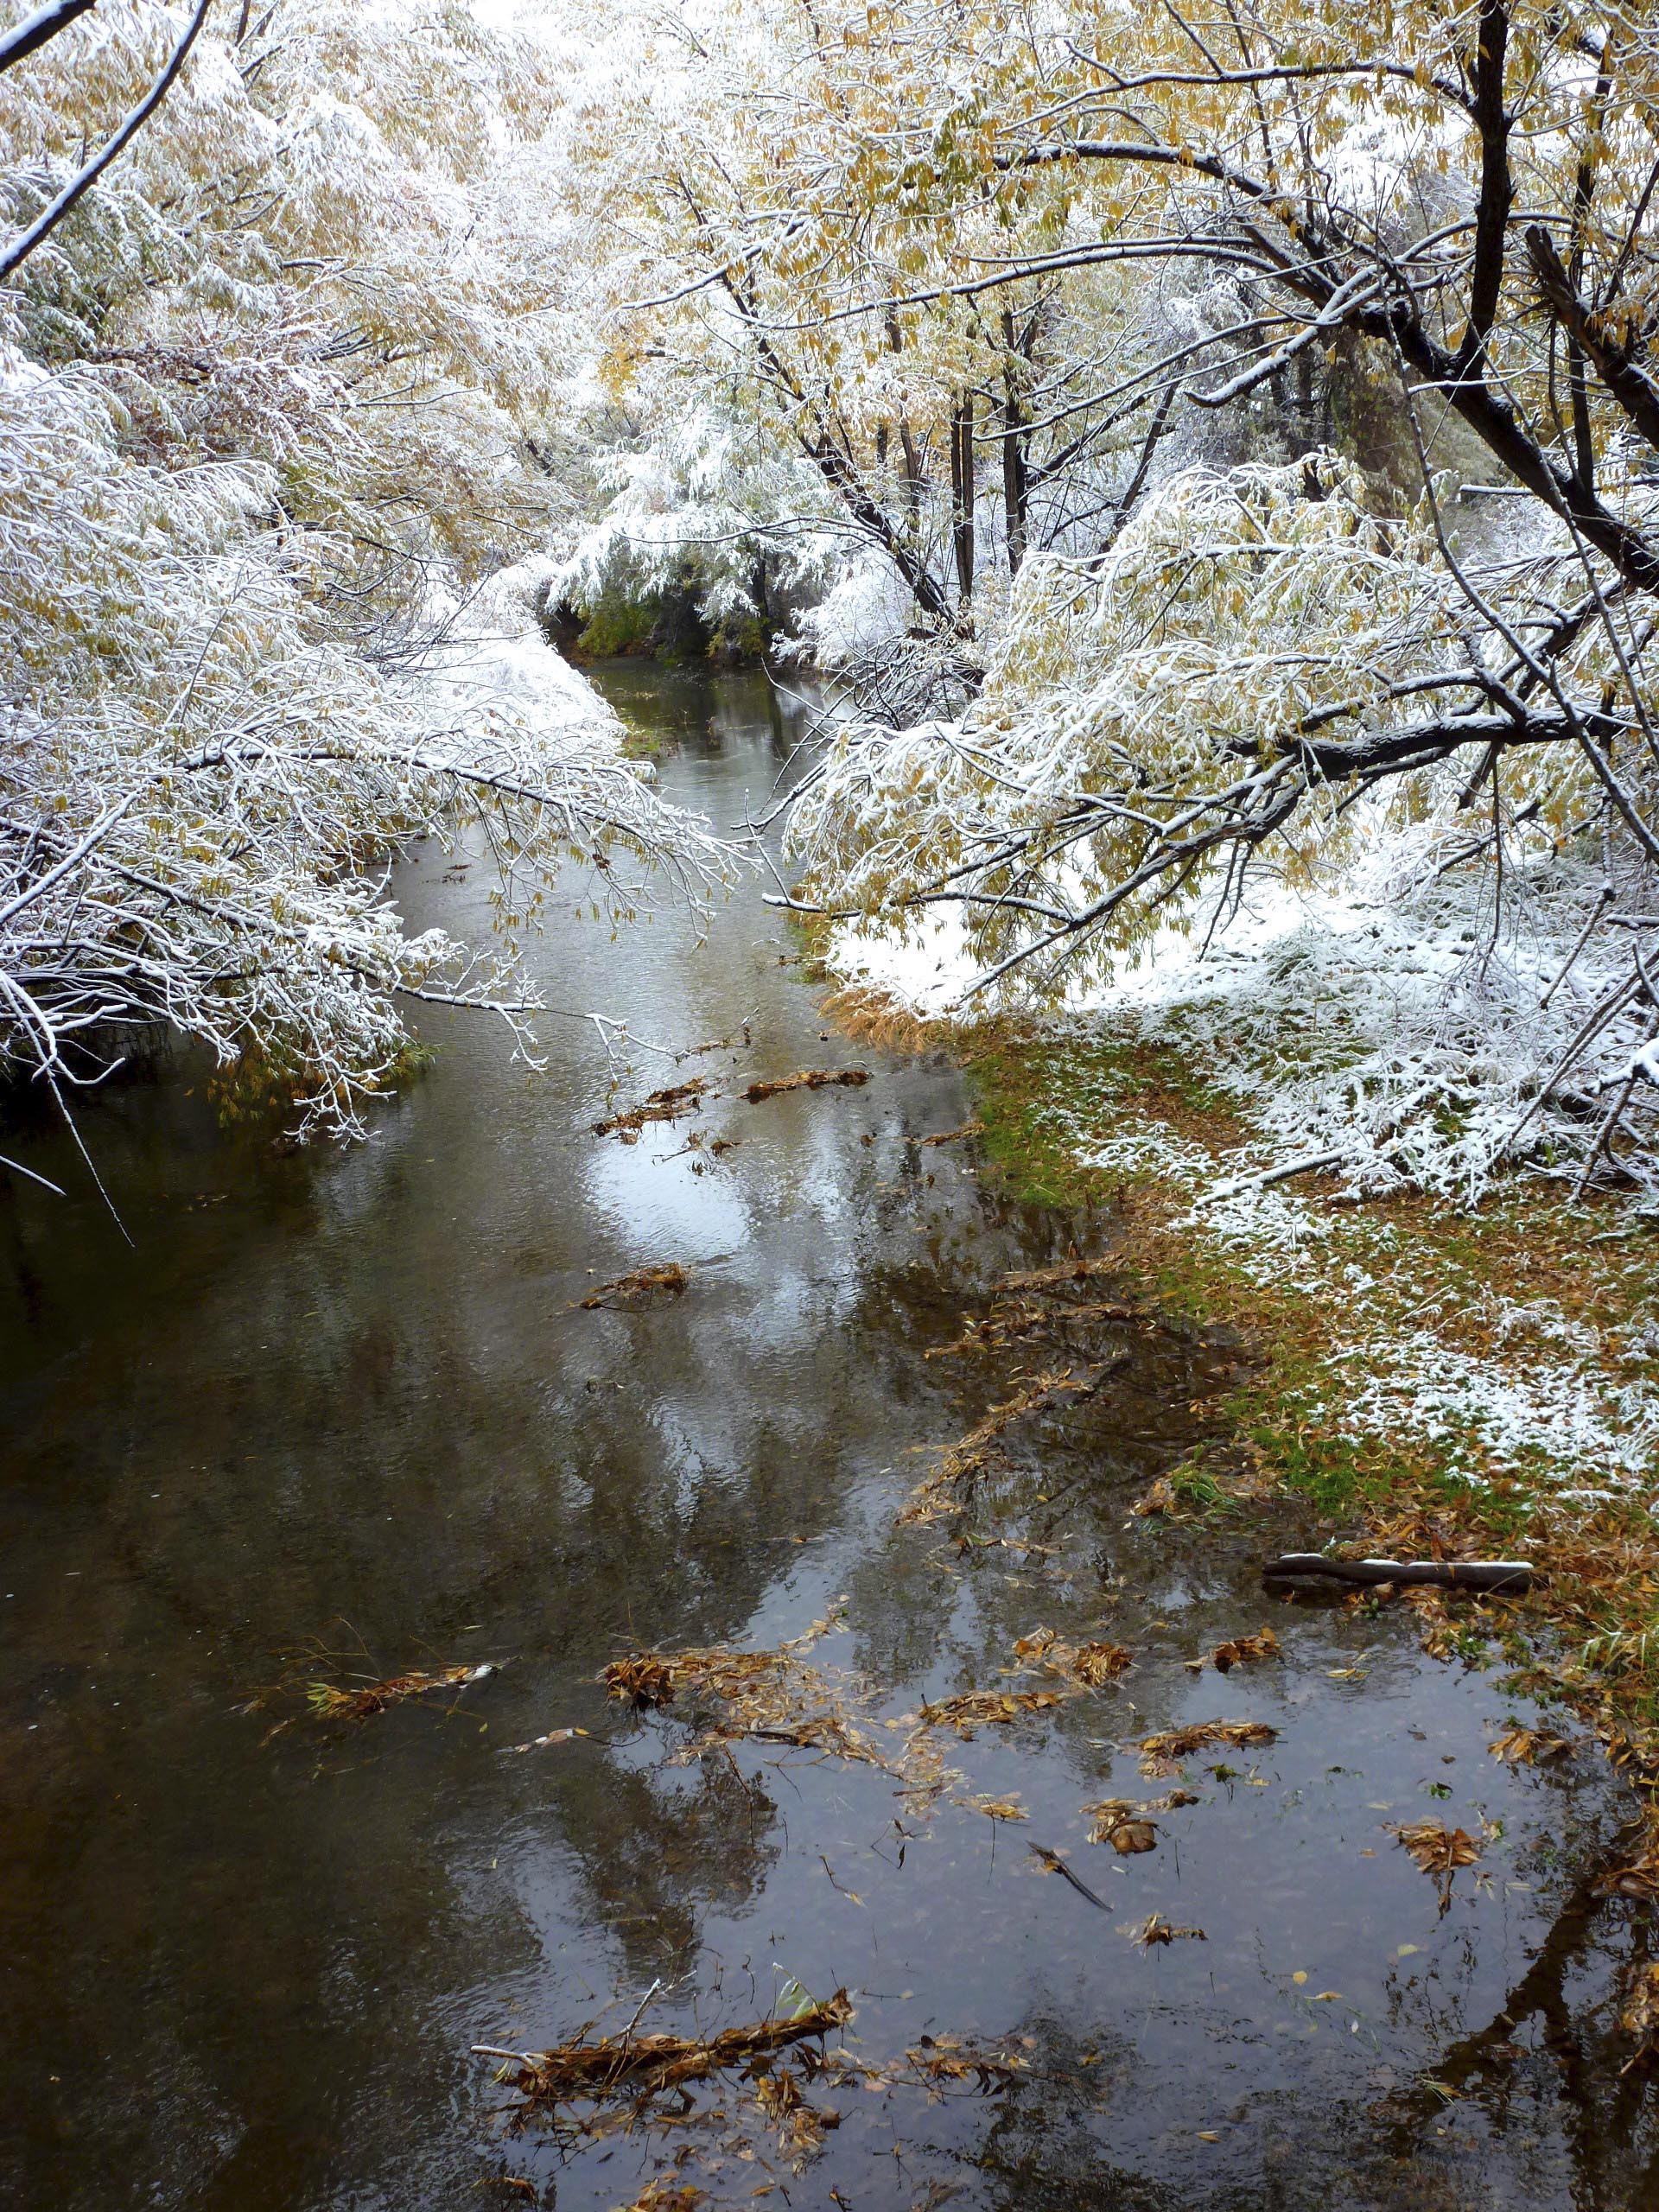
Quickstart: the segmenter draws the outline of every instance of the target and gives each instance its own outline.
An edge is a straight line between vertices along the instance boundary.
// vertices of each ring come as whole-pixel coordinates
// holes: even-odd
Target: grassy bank
[[[1531,1596],[1510,1604],[1427,1605],[1424,1627],[1436,1650],[1507,1667],[1530,1690],[1567,1699],[1598,1728],[1649,1807],[1649,1835],[1625,1880],[1659,1896],[1659,1535],[1653,1508],[1659,1415],[1659,1327],[1655,1313],[1656,1229],[1613,1198],[1572,1204],[1560,1184],[1520,1176],[1472,1211],[1411,1194],[1357,1203],[1332,1179],[1312,1174],[1225,1195],[1252,1132],[1238,1100],[1211,1089],[1175,1052],[1081,1020],[1068,1027],[993,1024],[955,1035],[976,1084],[988,1159],[1010,1187],[1032,1200],[1102,1209],[1103,1233],[1121,1249],[1126,1288],[1151,1306],[1235,1325],[1249,1349],[1249,1371],[1225,1404],[1223,1440],[1200,1447],[1147,1503],[1154,1511],[1239,1514],[1268,1496],[1305,1501],[1312,1539],[1335,1548],[1411,1556],[1528,1556],[1544,1573]]]

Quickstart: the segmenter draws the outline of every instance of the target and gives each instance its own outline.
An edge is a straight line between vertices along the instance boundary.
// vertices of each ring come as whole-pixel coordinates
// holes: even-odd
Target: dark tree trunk
[[[958,584],[959,607],[965,621],[971,606],[976,560],[975,505],[974,401],[971,394],[964,395],[951,420],[952,543]]]

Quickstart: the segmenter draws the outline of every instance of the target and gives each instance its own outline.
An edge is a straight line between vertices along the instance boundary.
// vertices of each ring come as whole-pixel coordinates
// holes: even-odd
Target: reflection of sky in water
[[[637,1265],[677,1260],[689,1265],[730,1255],[747,1240],[751,1208],[734,1177],[722,1167],[698,1174],[689,1160],[652,1160],[646,1147],[664,1141],[661,1128],[648,1128],[638,1147],[626,1147],[612,1139],[597,1145],[581,1168],[582,1189],[594,1211],[609,1226],[619,1249],[638,1254]],[[673,1125],[689,1135],[700,1116]]]

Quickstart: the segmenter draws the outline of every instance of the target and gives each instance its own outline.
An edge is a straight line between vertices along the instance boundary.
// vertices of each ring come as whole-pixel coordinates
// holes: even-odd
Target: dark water
[[[630,1147],[592,1136],[611,1071],[591,1026],[550,1023],[548,1072],[527,1077],[489,1026],[435,1015],[435,1065],[355,1152],[284,1156],[221,1134],[187,1077],[130,1087],[88,1121],[136,1251],[85,1197],[0,1194],[4,1446],[0,1572],[4,2191],[17,2205],[72,2209],[436,2207],[627,2205],[677,2148],[710,2202],[886,2208],[1644,2207],[1659,2200],[1650,2101],[1612,2035],[1618,1974],[1647,1941],[1634,1906],[1591,1894],[1626,1806],[1591,1751],[1511,1772],[1486,1747],[1527,1707],[1487,1675],[1426,1660],[1407,1611],[1263,1608],[1260,1529],[1172,1529],[1128,1508],[1203,1422],[1235,1357],[1227,1334],[1096,1325],[1117,1367],[1070,1412],[1015,1427],[967,1531],[894,1524],[929,1456],[1016,1388],[1027,1353],[931,1362],[1006,1268],[1109,1243],[1110,1224],[1031,1216],[991,1193],[968,1147],[918,1147],[972,1111],[958,1072],[834,1038],[753,887],[699,931],[676,913],[624,937],[556,919],[537,954],[557,1004],[601,1009],[671,1048],[751,1035],[681,1067],[641,1054],[623,1099],[697,1070],[721,1086],[808,1065],[869,1065],[869,1087],[715,1105]],[[790,1982],[855,2002],[848,2050],[883,2063],[931,2033],[993,2039],[1024,2055],[1026,2076],[1002,2094],[826,2091],[842,2122],[799,2176],[741,2095],[699,2091],[694,2123],[576,2150],[504,2134],[479,2043],[544,2047],[601,2012],[615,2029],[656,1981],[649,2026],[715,2028],[763,2015]],[[1005,1687],[1013,1640],[1039,1625],[1129,1645],[1138,1662],[1121,1684],[945,1747],[963,1781],[919,1811],[884,1773],[759,1743],[671,1763],[692,1728],[606,1704],[596,1670],[633,1645],[777,1644],[847,1599],[814,1663],[861,1672],[887,1715],[967,1687]],[[728,823],[769,783],[790,734],[758,680],[702,682],[618,668],[612,694],[669,738],[665,788]],[[1128,1859],[1087,1842],[1086,1802],[1159,1794],[1122,1745],[1155,1728],[1210,1716],[1268,1719],[1275,1744],[1186,1763],[1197,1802],[1163,1817],[1158,1849]],[[328,1665],[366,1673],[509,1660],[474,1688],[342,1729],[254,1694]],[[1388,1827],[1432,1816],[1481,1840],[1446,1910]],[[569,1310],[594,1281],[671,1258],[694,1269],[683,1297],[635,1313]],[[485,870],[446,880],[435,855],[406,876],[416,918],[483,926]],[[1224,1678],[1185,1662],[1272,1617],[1285,1658]],[[1145,1949],[1122,1931],[1155,1911],[1206,1936]],[[1028,1843],[1064,1852],[1104,1910],[1041,1867]],[[70,1166],[46,1130],[14,1137],[48,1173]],[[693,1128],[741,1140],[715,1162],[682,1149]],[[961,1800],[1017,1797],[1029,1818],[994,1821]],[[506,1747],[570,1725],[594,1733],[521,1755]]]

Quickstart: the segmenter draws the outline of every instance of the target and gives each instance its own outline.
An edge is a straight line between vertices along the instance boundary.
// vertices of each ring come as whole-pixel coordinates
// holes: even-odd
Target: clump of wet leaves
[[[648,2183],[629,2205],[613,2208],[613,2212],[696,2212],[696,2208],[708,2200],[708,2192],[696,2185],[659,2179]]]
[[[1123,1924],[1118,1931],[1146,1948],[1168,1945],[1179,1940],[1208,1941],[1205,1931],[1200,1928],[1173,1924],[1154,1910],[1144,1922]]]
[[[1196,1723],[1154,1733],[1140,1740],[1143,1773],[1153,1777],[1177,1773],[1181,1761],[1217,1745],[1242,1749],[1268,1746],[1276,1740],[1277,1731],[1268,1724],[1257,1721],[1218,1720]]]
[[[1438,1822],[1427,1820],[1417,1822],[1389,1824],[1389,1830],[1424,1872],[1435,1878],[1440,1887],[1441,1916],[1449,1907],[1452,1881],[1457,1871],[1475,1864],[1481,1856],[1481,1845],[1461,1827],[1449,1829]]]
[[[319,1637],[289,1656],[277,1681],[256,1692],[241,1709],[247,1713],[301,1701],[305,1714],[324,1724],[355,1726],[370,1720],[401,1705],[423,1702],[448,1692],[452,1699],[501,1670],[507,1660],[406,1669],[390,1675],[378,1673],[373,1656],[359,1638],[356,1648],[346,1652],[331,1647]],[[291,1709],[267,1730],[262,1742],[268,1743],[293,1726],[301,1714]],[[355,1668],[351,1661],[369,1662]]]
[[[1626,1974],[1619,2023],[1622,2031],[1637,2046],[1621,2072],[1626,2074],[1639,2068],[1646,2069],[1659,2053],[1659,1961],[1649,1961],[1634,1965]]]
[[[690,2109],[690,2088],[720,2075],[745,2075],[756,2082],[769,2076],[777,2055],[796,2045],[823,2039],[851,2022],[855,2010],[844,1989],[827,1999],[804,2002],[794,2012],[722,2030],[711,2036],[638,2031],[639,2015],[618,2035],[594,2037],[582,2032],[564,2044],[543,2051],[512,2051],[489,2045],[474,2046],[479,2055],[504,2061],[496,2080],[514,2092],[518,2101],[508,2112],[508,2125],[515,2133],[534,2124],[567,2133],[594,2133],[606,2118],[629,2125],[650,2117],[661,2100],[676,2097],[683,2110]]]
[[[1571,1749],[1567,1738],[1538,1732],[1518,1725],[1494,1740],[1489,1746],[1490,1753],[1503,1763],[1514,1765],[1529,1764],[1560,1757]]]
[[[873,1715],[876,1694],[861,1677],[808,1664],[804,1656],[816,1643],[841,1626],[840,1606],[798,1637],[773,1649],[741,1650],[721,1645],[669,1654],[634,1652],[605,1668],[601,1679],[612,1695],[642,1710],[690,1707],[684,1716],[698,1732],[671,1761],[682,1764],[709,1750],[740,1742],[806,1751],[879,1769],[923,1801],[935,1798],[960,1777],[946,1767],[926,1738],[925,1724],[899,1745],[886,1737],[915,1721],[880,1723]]]
[[[857,1088],[867,1084],[870,1079],[869,1070],[856,1066],[842,1070],[804,1070],[781,1079],[753,1081],[741,1093],[746,1102],[753,1104],[778,1096],[804,1090],[814,1090],[830,1087]]]
[[[981,2096],[1014,2086],[1022,2072],[1028,2070],[1029,2062],[1020,2055],[1003,2049],[989,2050],[948,2033],[937,2037],[925,2035],[904,2053],[904,2064],[916,2077],[931,2087],[971,2081]]]
[[[639,1306],[661,1293],[676,1297],[686,1290],[690,1272],[679,1262],[639,1268],[614,1280],[596,1287],[575,1304],[580,1310],[619,1309]]]
[[[700,1109],[700,1101],[711,1090],[711,1084],[705,1077],[652,1092],[641,1104],[620,1111],[592,1125],[594,1135],[615,1135],[623,1144],[636,1145],[644,1128],[651,1124],[672,1121],[687,1113]]]
[[[951,1727],[964,1740],[972,1741],[976,1728],[987,1725],[1007,1726],[1024,1714],[1052,1709],[1063,1701],[1055,1692],[1012,1692],[974,1690],[923,1704],[919,1719],[923,1727]]]
[[[1092,1822],[1089,1840],[1093,1845],[1109,1844],[1121,1855],[1133,1855],[1154,1850],[1157,1840],[1157,1815],[1201,1802],[1197,1793],[1178,1788],[1156,1799],[1141,1803],[1118,1797],[1084,1806],[1083,1812]]]
[[[1098,1688],[1117,1681],[1133,1664],[1133,1654],[1127,1647],[1099,1640],[1072,1646],[1059,1641],[1052,1630],[1044,1627],[1014,1641],[1014,1657],[1027,1666],[1036,1667],[1087,1688]]]
[[[472,1666],[458,1665],[434,1671],[412,1670],[399,1675],[353,1687],[315,1680],[307,1685],[307,1703],[316,1718],[329,1721],[360,1722],[380,1714],[393,1706],[446,1690],[459,1691],[499,1671],[499,1663],[483,1663]]]
[[[1187,1663],[1192,1671],[1200,1671],[1208,1665],[1224,1674],[1237,1666],[1254,1664],[1280,1656],[1281,1649],[1279,1639],[1270,1626],[1264,1626],[1256,1632],[1219,1643],[1208,1653]]]

